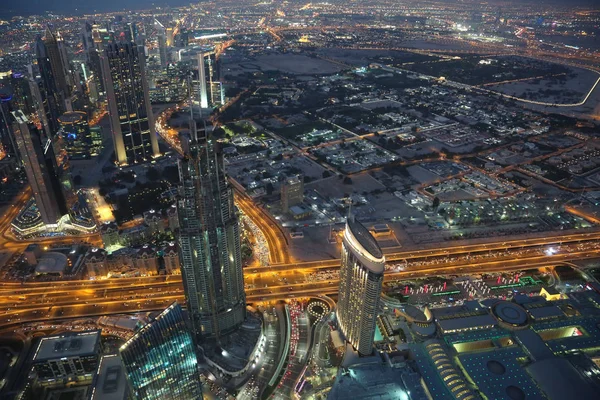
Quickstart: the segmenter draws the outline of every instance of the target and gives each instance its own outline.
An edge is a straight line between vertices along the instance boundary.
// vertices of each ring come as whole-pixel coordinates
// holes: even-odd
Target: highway
[[[94,281],[69,281],[26,283],[0,283],[0,329],[19,323],[67,318],[76,318],[160,309],[175,300],[185,303],[180,275],[117,279]],[[545,251],[543,246],[514,251],[514,255],[504,256],[501,249],[468,261],[455,256],[453,260],[443,256],[409,262],[402,270],[395,270],[393,264],[386,272],[385,281],[412,279],[434,275],[451,275],[512,270],[559,265],[564,262],[597,258],[599,254],[600,243],[594,242],[565,244],[555,253]],[[331,276],[325,280],[309,280],[318,267],[299,270],[295,269],[285,272],[254,273],[246,271],[248,302],[254,302],[322,294],[335,294],[338,288],[337,267],[330,267]],[[472,257],[463,252],[462,257]]]

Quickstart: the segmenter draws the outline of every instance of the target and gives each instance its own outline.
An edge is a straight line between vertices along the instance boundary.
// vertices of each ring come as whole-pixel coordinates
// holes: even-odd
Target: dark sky
[[[126,10],[150,9],[156,6],[162,6],[169,5],[176,6],[187,5],[198,0],[189,0],[0,0],[0,16],[5,18],[16,15],[23,15],[42,14],[46,11],[52,11],[64,14],[74,14],[93,13],[94,11],[103,12]]]
[[[63,14],[81,14],[86,13],[130,10],[149,9],[158,6],[170,5],[175,6],[186,5],[199,0],[0,0],[0,17],[5,18],[17,15],[23,15],[42,14],[46,11],[52,11]],[[530,3],[566,5],[596,5],[600,0],[514,0],[521,3],[525,2]],[[310,0],[294,0],[294,2],[310,2]],[[496,0],[502,3],[506,3],[506,0]],[[447,0],[445,1],[452,2],[457,0]],[[496,1],[491,0],[490,3]]]

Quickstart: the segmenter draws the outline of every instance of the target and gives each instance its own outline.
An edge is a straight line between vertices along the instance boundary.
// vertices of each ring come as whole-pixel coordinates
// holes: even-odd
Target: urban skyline
[[[0,345],[0,398],[20,400],[275,399],[539,399],[594,398],[600,390],[600,72],[600,10],[595,3],[527,2],[390,1],[281,3],[235,1],[151,4],[98,2],[67,8],[59,1],[41,5],[29,0],[3,9],[0,19]]]

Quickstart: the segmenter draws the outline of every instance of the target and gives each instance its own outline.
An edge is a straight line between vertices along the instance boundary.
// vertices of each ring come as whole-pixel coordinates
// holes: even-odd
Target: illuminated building
[[[41,133],[33,123],[20,111],[12,112],[14,119],[13,130],[20,155],[29,183],[32,189],[36,204],[44,224],[56,224],[59,219],[68,212],[61,187],[58,169],[51,140]]]
[[[220,81],[220,62],[214,50],[209,51],[203,51],[198,54],[198,87],[200,103],[201,108],[206,108],[220,104],[223,104],[223,89]]]
[[[157,38],[159,53],[160,65],[164,68],[168,65],[167,50],[167,37],[165,28],[160,22],[155,19],[154,22],[154,26],[157,31]]]
[[[288,212],[292,206],[302,204],[304,195],[304,191],[303,178],[300,176],[295,176],[287,178],[282,184],[281,187],[281,205],[284,212]]]
[[[32,361],[32,370],[35,376],[36,385],[52,387],[79,384],[91,384],[98,366],[101,351],[100,338],[100,330],[68,333],[55,336],[42,337],[36,347]]]
[[[68,112],[59,117],[59,123],[61,127],[61,131],[60,131],[64,147],[70,159],[81,159],[90,158],[92,153],[92,137],[91,139],[87,115],[85,112],[77,111],[73,112]]]
[[[138,330],[120,349],[120,354],[126,370],[127,379],[134,399],[143,400],[163,399],[176,400],[202,399],[202,393],[195,349],[191,335],[186,325],[181,306],[175,302],[148,324]]]
[[[349,343],[362,355],[370,355],[372,351],[384,272],[385,259],[382,251],[376,241],[367,229],[350,214],[348,218],[344,232],[342,246],[340,278],[337,312],[337,319],[341,330]]]
[[[202,108],[208,108],[209,104],[208,103],[207,80],[206,71],[206,54],[201,52],[198,56],[198,80],[199,84],[200,106]],[[210,60],[210,56],[208,59]]]
[[[233,192],[229,184],[224,170],[222,153],[217,148],[217,143],[207,129],[197,129],[195,121],[191,120],[192,136],[184,158],[179,163],[181,181],[177,212],[179,219],[179,247],[182,273],[187,305],[195,335],[201,340],[208,337],[216,338],[234,330],[241,325],[245,318],[245,296],[242,269],[240,235],[240,230],[233,199]]]
[[[132,164],[148,160],[159,155],[158,143],[154,127],[154,122],[149,97],[149,91],[145,73],[145,60],[138,47],[132,43],[113,43],[107,45],[101,58],[103,75],[108,103],[108,110],[117,163],[123,165]]]

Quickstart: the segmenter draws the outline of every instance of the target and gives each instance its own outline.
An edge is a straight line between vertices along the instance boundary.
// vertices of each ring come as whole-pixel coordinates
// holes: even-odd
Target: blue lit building
[[[193,343],[192,337],[187,328],[181,307],[176,301],[160,314],[151,322],[140,329],[119,349],[126,371],[127,379],[134,399],[143,400],[163,399],[176,400],[188,400],[203,399],[195,349]]]

